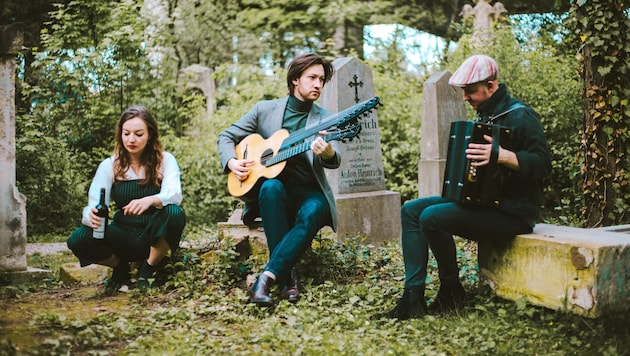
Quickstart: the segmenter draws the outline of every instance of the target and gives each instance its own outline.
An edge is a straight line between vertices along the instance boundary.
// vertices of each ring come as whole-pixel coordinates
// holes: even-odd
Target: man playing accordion
[[[449,80],[449,84],[463,89],[463,97],[477,112],[479,121],[497,124],[510,129],[510,150],[500,146],[492,155],[492,136],[484,135],[485,143],[469,143],[464,153],[473,166],[480,167],[491,164],[501,165],[508,168],[500,194],[501,204],[495,206],[468,204],[437,196],[416,199],[406,202],[401,209],[402,235],[402,249],[405,271],[404,292],[393,309],[378,316],[401,320],[421,317],[427,313],[440,314],[451,312],[463,306],[466,293],[460,282],[454,235],[477,241],[488,239],[495,241],[508,241],[516,235],[532,232],[542,204],[542,179],[551,173],[551,158],[541,123],[538,116],[533,110],[510,95],[505,84],[499,82],[497,63],[490,57],[483,55],[472,55],[458,68]],[[433,253],[438,264],[440,285],[437,297],[428,307],[424,296],[429,247]]]

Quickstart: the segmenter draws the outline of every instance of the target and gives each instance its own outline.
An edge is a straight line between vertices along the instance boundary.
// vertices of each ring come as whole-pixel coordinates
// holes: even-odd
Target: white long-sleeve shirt
[[[82,220],[82,225],[91,226],[90,219],[90,210],[97,205],[100,199],[100,191],[102,187],[106,189],[105,199],[108,206],[110,205],[110,191],[114,181],[114,155],[102,161],[99,165],[90,186],[88,196],[88,205],[83,209]],[[160,191],[157,195],[163,206],[171,204],[180,205],[182,201],[181,174],[178,164],[174,156],[167,152],[163,152],[163,158],[161,168],[161,172],[163,177]],[[126,176],[126,180],[136,180],[145,178],[145,173],[143,168],[137,175],[132,169],[127,169]]]

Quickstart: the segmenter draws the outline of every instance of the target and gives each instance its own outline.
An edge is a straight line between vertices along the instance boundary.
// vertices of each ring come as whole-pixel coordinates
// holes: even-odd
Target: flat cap
[[[494,59],[486,55],[473,55],[464,61],[460,66],[453,74],[449,80],[449,84],[458,87],[464,87],[468,85],[486,80],[490,78],[496,78],[498,74],[498,66]]]

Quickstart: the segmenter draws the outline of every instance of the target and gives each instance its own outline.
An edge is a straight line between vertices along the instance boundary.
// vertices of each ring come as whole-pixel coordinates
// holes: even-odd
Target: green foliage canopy
[[[296,51],[313,47],[329,56],[336,51],[321,30],[325,24],[360,23],[370,13],[360,12],[354,17],[345,18],[340,12],[361,5],[358,1],[343,6],[335,2],[318,9],[294,3],[295,12],[314,16],[296,17],[292,25],[287,12],[281,17],[280,2],[247,1],[248,12],[229,4],[190,1],[168,2],[168,19],[154,19],[137,1],[125,0],[113,4],[89,0],[74,0],[53,10],[42,34],[42,46],[29,70],[32,74],[20,82],[20,93],[29,106],[19,108],[17,145],[18,181],[20,189],[28,198],[29,231],[33,233],[73,228],[79,220],[80,208],[85,203],[85,191],[98,162],[111,153],[114,126],[122,110],[132,104],[143,104],[157,115],[166,149],[176,154],[182,170],[185,197],[184,205],[192,225],[214,224],[225,220],[239,202],[227,195],[215,145],[218,133],[252,107],[256,101],[286,96],[284,62]],[[578,91],[579,83],[573,71],[575,60],[554,40],[556,33],[515,41],[511,29],[507,26],[482,50],[498,59],[503,78],[515,96],[533,106],[541,115],[554,157],[554,172],[545,194],[546,218],[575,224],[573,213],[580,208],[579,167],[576,157],[578,142],[575,131],[580,114]],[[417,197],[417,163],[420,156],[419,134],[423,78],[405,71],[400,41],[381,44],[376,58],[367,62],[374,72],[376,91],[385,105],[378,113],[387,189],[400,192],[404,201]],[[191,64],[203,64],[214,69],[216,109],[211,118],[205,117],[204,101],[182,88],[180,69]],[[457,51],[447,54],[444,68],[452,71],[472,50],[465,30]],[[284,26],[285,32],[295,34],[297,20],[313,20],[303,26],[305,37],[281,37],[275,27]],[[272,49],[272,75],[264,74],[257,61]],[[178,136],[178,123],[194,124],[197,136]],[[62,204],[63,218],[54,217],[42,207]],[[275,26],[268,27],[256,17],[254,9],[262,10]],[[70,186],[62,203],[49,193]],[[64,160],[65,166],[45,165],[50,160]],[[239,26],[249,31],[252,26],[261,26],[249,35],[240,31]],[[260,34],[269,33],[268,39],[256,44]],[[238,37],[237,45],[226,32]]]

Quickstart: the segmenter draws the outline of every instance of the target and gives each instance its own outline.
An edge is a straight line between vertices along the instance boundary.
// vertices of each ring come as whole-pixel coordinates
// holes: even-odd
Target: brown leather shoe
[[[256,282],[249,291],[249,302],[257,304],[260,307],[270,307],[273,305],[273,301],[270,295],[270,289],[274,282],[274,279],[262,273],[258,278]]]
[[[281,298],[285,299],[291,303],[296,303],[299,299],[299,281],[296,269],[292,269],[290,273],[289,283],[287,287],[286,285],[281,292]]]

